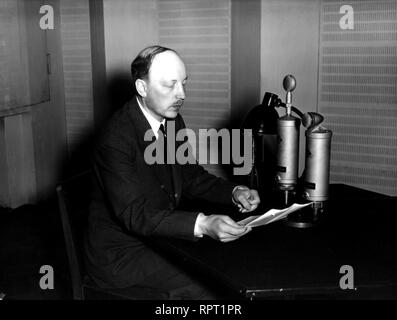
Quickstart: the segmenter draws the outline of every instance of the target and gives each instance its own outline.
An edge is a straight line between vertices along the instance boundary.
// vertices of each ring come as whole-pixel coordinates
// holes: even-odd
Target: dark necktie
[[[159,134],[161,132],[164,138],[164,149],[163,147],[164,153],[164,163],[167,164],[168,153],[167,138],[166,132],[165,128],[163,124],[160,124],[159,130]]]
[[[161,124],[160,125],[159,131],[161,131],[163,135],[164,139],[164,161],[167,172],[169,175],[172,188],[172,193],[174,193],[174,186],[172,170],[171,164],[169,164],[168,165],[167,160],[169,157],[168,152],[168,148],[167,144],[168,144],[166,131],[164,126],[165,125]]]

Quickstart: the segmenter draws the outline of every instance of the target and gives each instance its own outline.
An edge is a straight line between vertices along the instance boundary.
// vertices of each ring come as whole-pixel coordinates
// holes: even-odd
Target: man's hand
[[[222,242],[229,242],[235,240],[249,232],[252,228],[241,226],[228,216],[224,215],[211,215],[209,216],[203,216],[200,222],[199,228],[202,233]]]
[[[234,191],[232,197],[233,195],[233,199],[239,208],[240,212],[244,212],[242,213],[254,211],[258,206],[260,202],[260,198],[257,191],[246,187],[237,187]]]

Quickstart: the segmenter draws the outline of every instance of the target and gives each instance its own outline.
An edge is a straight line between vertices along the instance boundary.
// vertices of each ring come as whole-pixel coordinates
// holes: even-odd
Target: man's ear
[[[136,90],[141,97],[145,98],[147,95],[147,86],[145,81],[141,79],[137,79],[135,82],[135,84]]]

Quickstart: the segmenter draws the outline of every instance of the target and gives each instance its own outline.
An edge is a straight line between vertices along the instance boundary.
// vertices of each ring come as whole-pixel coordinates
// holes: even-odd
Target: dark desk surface
[[[196,242],[166,239],[161,242],[161,250],[187,268],[197,270],[235,292],[249,298],[258,297],[313,296],[356,296],[361,293],[375,294],[378,289],[386,289],[391,292],[393,298],[397,298],[397,199],[343,185],[332,185],[328,211],[320,225],[309,229],[298,229],[289,227],[282,221],[255,228],[250,233],[236,241],[228,243],[221,243],[206,237]],[[344,265],[353,266],[355,290],[342,290],[338,284],[342,275],[339,268]]]

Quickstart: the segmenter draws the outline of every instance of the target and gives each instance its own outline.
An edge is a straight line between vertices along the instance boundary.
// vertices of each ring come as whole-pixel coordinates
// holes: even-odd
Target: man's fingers
[[[236,240],[248,233],[253,229],[250,227],[246,227],[245,231],[237,235],[231,236],[230,234],[226,234],[222,236],[219,238],[221,242],[228,242]]]
[[[248,198],[248,200],[251,205],[256,205],[257,207],[260,203],[260,201],[259,197],[252,197],[252,196]]]
[[[237,239],[248,232],[252,229],[249,227],[241,226],[228,216],[224,215],[212,215],[210,216],[206,216],[204,223],[203,233],[215,239],[219,240],[223,242],[227,242],[232,241]]]
[[[245,232],[247,227],[236,224],[232,225],[225,223],[219,227],[220,232],[235,236],[239,235]]]
[[[225,243],[233,241],[239,239],[239,237],[227,237],[219,239],[220,241]]]
[[[237,198],[240,203],[243,207],[245,209],[249,210],[251,209],[251,205],[248,201],[248,195],[250,194],[243,192],[245,193],[241,193],[238,197],[239,198]]]
[[[248,201],[249,201],[251,205],[258,205],[260,202],[260,198],[258,192],[255,190],[249,190]]]
[[[239,195],[238,199],[240,203],[239,207],[239,211],[243,213],[246,212],[250,212],[255,210],[258,206],[260,202],[260,199],[258,194],[256,190],[248,190],[243,192]]]
[[[234,220],[227,216],[224,216],[222,220],[223,223],[221,224],[219,228],[222,233],[224,233],[235,236],[239,236],[245,232],[246,232],[247,227],[239,225],[239,224],[234,221]]]
[[[241,229],[241,226],[230,217],[226,215],[221,215],[220,218],[222,222],[228,225],[235,227],[240,227]]]
[[[260,202],[260,198],[258,193],[256,190],[252,189],[245,188],[243,189],[238,189],[233,196],[233,198],[235,202],[238,206],[240,212],[250,212],[255,210],[258,206]]]

